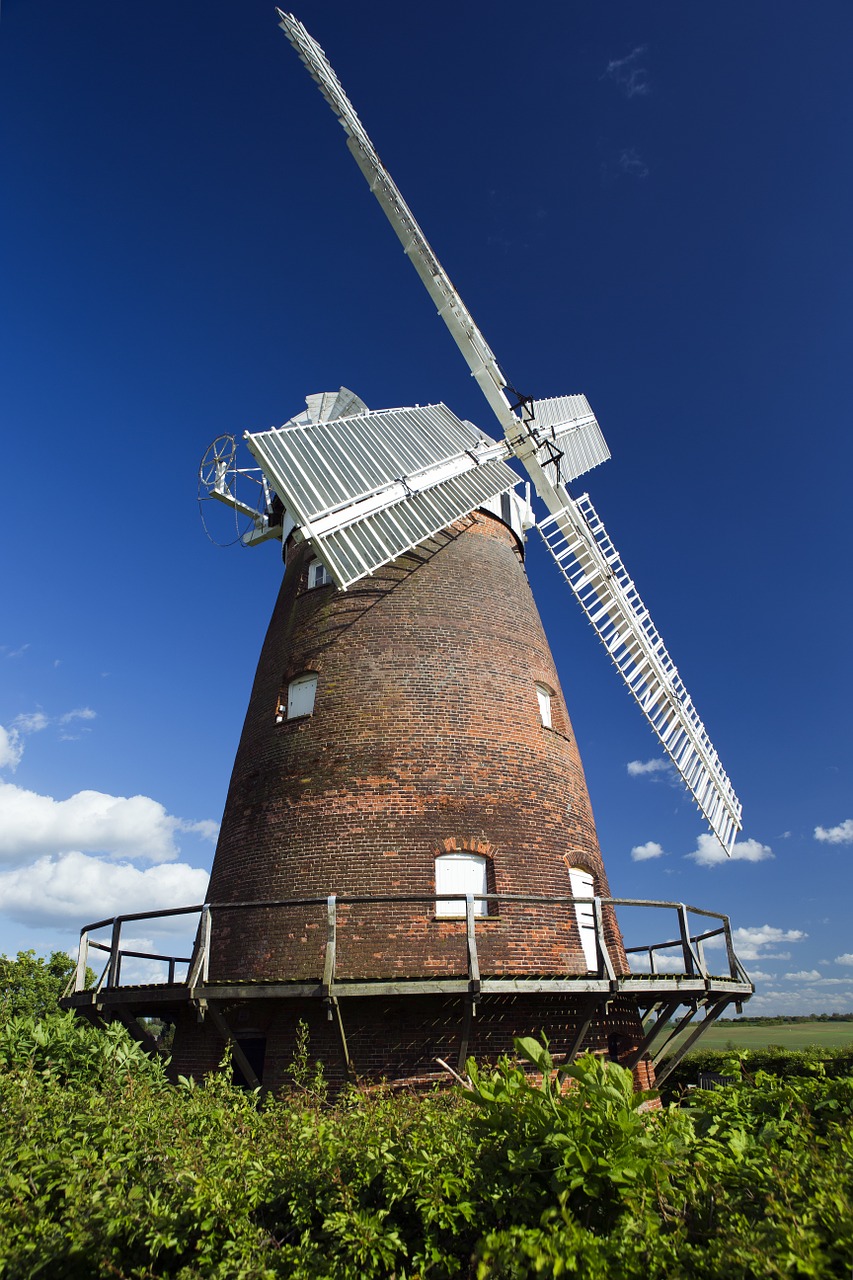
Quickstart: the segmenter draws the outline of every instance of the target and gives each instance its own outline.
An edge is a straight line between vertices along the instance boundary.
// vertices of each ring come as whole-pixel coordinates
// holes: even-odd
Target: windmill
[[[729,853],[741,824],[741,805],[670,657],[587,494],[574,498],[566,487],[610,456],[598,423],[583,394],[533,400],[515,391],[384,166],[320,47],[294,16],[277,10],[281,26],[344,129],[349,147],[500,425],[497,440],[443,404],[371,410],[348,388],[307,396],[306,409],[278,428],[244,435],[255,467],[241,465],[233,436],[220,436],[204,454],[199,496],[229,506],[247,522],[244,543],[279,542],[286,572],[262,651],[233,771],[206,904],[186,978],[155,998],[176,1023],[174,1065],[184,1075],[216,1064],[225,1038],[247,1082],[281,1082],[300,1019],[310,1023],[312,1052],[351,1076],[413,1079],[434,1072],[436,1058],[496,1055],[511,1048],[513,1035],[546,1031],[555,1050],[570,1057],[586,1046],[610,1053],[649,1083],[648,1053],[671,1042],[670,1018],[684,1005],[678,1031],[701,1013],[677,1054],[730,1004],[753,990],[734,952],[728,919],[681,904],[632,903],[611,897],[574,734],[523,564],[526,535],[534,527],[712,830]],[[120,986],[120,920],[112,922],[109,972],[99,996],[74,995],[71,1006],[139,1015],[155,997]],[[656,905],[676,915],[660,942],[626,949],[616,911]],[[724,973],[713,974],[704,949],[725,948]],[[631,968],[636,953],[647,955],[648,973]],[[523,492],[512,462],[530,477]],[[547,514],[534,516],[531,488]]]
[[[502,431],[500,444],[454,416],[443,405],[369,413],[342,389],[336,397],[310,397],[307,414],[280,430],[246,436],[249,447],[292,522],[286,532],[274,525],[271,505],[257,515],[253,539],[283,533],[310,542],[335,584],[343,590],[518,482],[505,464],[512,458],[521,464],[549,514],[534,523],[559,570],[710,827],[729,855],[741,823],[741,804],[673,662],[587,493],[574,499],[566,486],[610,457],[599,425],[583,394],[537,400],[517,393],[434,253],[377,152],[319,45],[293,15],[277,10],[280,24],[346,133],[349,148],[484,395]],[[207,483],[212,496],[228,501],[225,465]],[[336,470],[335,482],[329,482],[328,466]]]

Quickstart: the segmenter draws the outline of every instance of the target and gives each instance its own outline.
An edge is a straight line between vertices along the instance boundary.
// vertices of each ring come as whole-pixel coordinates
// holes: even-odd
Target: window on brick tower
[[[487,894],[488,870],[486,857],[468,853],[452,853],[435,857],[435,872],[436,894]],[[463,899],[436,901],[436,917],[466,917],[466,904]],[[475,915],[487,915],[489,903],[484,900],[475,900],[473,906]]]
[[[309,563],[308,574],[308,588],[311,589],[325,585],[331,582],[332,580],[325,565],[320,560],[315,558]]]
[[[547,685],[540,683],[536,683],[535,687],[538,700],[542,725],[548,728],[552,728],[552,703],[553,691]]]
[[[581,944],[588,970],[598,970],[598,964],[594,908],[592,902],[576,902],[575,909]],[[569,872],[571,891],[573,898],[591,898],[595,896],[594,880],[591,873],[581,868],[570,867]]]
[[[305,673],[292,679],[288,685],[286,695],[280,695],[276,712],[276,722],[280,723],[285,719],[293,719],[313,714],[318,677],[316,673]]]

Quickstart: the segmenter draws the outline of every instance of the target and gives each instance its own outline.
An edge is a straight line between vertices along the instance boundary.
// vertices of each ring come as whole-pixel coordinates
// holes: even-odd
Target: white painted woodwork
[[[539,706],[540,715],[543,726],[548,728],[552,728],[552,710],[551,706],[552,692],[547,686],[537,683],[535,687]]]
[[[316,674],[305,674],[295,678],[288,684],[287,709],[287,719],[292,719],[313,714],[318,678]]]
[[[487,894],[487,860],[483,856],[467,853],[454,853],[438,856],[435,861],[436,894]],[[466,905],[464,900],[440,901],[436,902],[436,915],[440,917],[465,917]],[[475,915],[488,915],[488,903],[482,899],[473,903]]]
[[[598,966],[596,944],[596,934],[594,910],[592,901],[574,903],[581,943],[588,970],[597,971]],[[576,898],[592,899],[595,893],[593,875],[587,871],[579,868],[570,868],[569,873],[572,896]]]
[[[726,851],[730,853],[741,822],[741,805],[676,668],[614,546],[587,495],[582,495],[568,510],[537,524],[541,535],[628,688]]]
[[[308,585],[309,589],[313,589],[325,585],[332,580],[324,564],[319,559],[315,559],[310,562],[308,570]]]
[[[338,586],[346,588],[519,482],[516,474],[503,462],[509,451],[440,404],[370,412],[327,421],[296,421],[266,432],[246,435],[246,443],[298,524],[298,537],[312,540]]]

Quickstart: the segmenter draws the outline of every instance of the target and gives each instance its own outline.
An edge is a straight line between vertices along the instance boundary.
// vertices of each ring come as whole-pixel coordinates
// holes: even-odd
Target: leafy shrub
[[[318,1280],[583,1277],[587,1280],[747,1280],[751,1277],[849,1277],[853,1258],[853,1080],[819,1073],[778,1078],[757,1071],[727,1089],[690,1092],[683,1105],[644,1112],[623,1069],[590,1056],[556,1070],[546,1047],[528,1039],[516,1042],[522,1065],[506,1061],[488,1071],[469,1064],[471,1088],[414,1098],[350,1092],[331,1104],[322,1089],[300,1085],[290,1096],[264,1097],[231,1085],[229,1063],[201,1084],[166,1085],[161,1069],[118,1032],[102,1033],[60,1017],[43,1034],[24,1021],[0,1035],[0,1278],[9,1280],[46,1276],[60,1280],[202,1280]]]
[[[13,1017],[0,1024],[0,1068],[9,1071],[28,1072],[49,1075],[64,1085],[75,1082],[85,1085],[99,1085],[117,1077],[122,1078],[129,1073],[165,1084],[162,1061],[150,1058],[120,1024],[114,1023],[104,1030],[84,1022],[72,1013],[57,1012],[40,1019],[29,1016]]]
[[[760,1071],[782,1078],[812,1074],[822,1068],[826,1075],[833,1078],[853,1075],[853,1046],[834,1048],[815,1045],[801,1049],[789,1049],[777,1046],[757,1049],[694,1050],[685,1056],[666,1080],[664,1092],[667,1097],[675,1096],[688,1086],[696,1085],[700,1072],[734,1073],[739,1076],[742,1070],[750,1074]]]

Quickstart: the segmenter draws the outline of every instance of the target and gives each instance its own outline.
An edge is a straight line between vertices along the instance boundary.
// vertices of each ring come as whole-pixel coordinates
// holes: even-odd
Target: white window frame
[[[435,881],[436,893],[484,894],[488,892],[488,860],[485,856],[464,852],[436,855],[435,862]],[[436,918],[466,918],[466,903],[463,899],[436,901],[435,908]],[[489,903],[481,898],[473,903],[474,914],[480,916],[488,915]]]
[[[331,577],[324,563],[319,558],[315,558],[309,562],[308,571],[308,588],[312,589],[332,583]]]
[[[576,917],[580,939],[588,971],[598,971],[598,955],[596,941],[596,926],[593,902],[575,903]],[[574,898],[593,898],[595,894],[594,876],[588,870],[578,867],[569,867],[571,893]]]
[[[540,718],[543,726],[550,729],[553,728],[552,719],[552,706],[553,690],[543,683],[537,682],[535,686],[539,707]]]
[[[303,673],[290,681],[287,688],[286,698],[280,698],[276,719],[279,724],[285,719],[290,720],[307,717],[313,714],[315,702],[318,677],[316,673]]]

